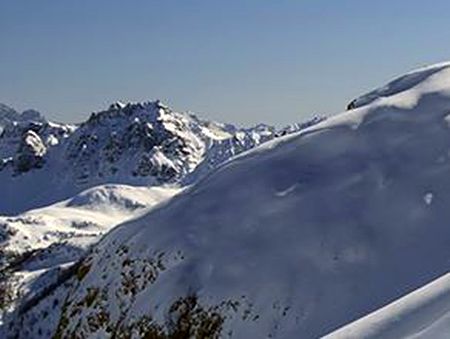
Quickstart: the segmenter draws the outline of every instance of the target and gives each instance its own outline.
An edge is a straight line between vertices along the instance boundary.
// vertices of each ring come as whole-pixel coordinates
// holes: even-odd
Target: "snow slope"
[[[147,214],[117,227],[102,239],[59,287],[22,306],[8,322],[9,334],[23,338],[43,335],[93,337],[128,336],[136,338],[146,335],[157,338],[192,336],[247,338],[315,338],[328,334],[409,294],[406,300],[388,306],[388,321],[401,331],[393,334],[418,336],[447,328],[447,287],[450,258],[450,208],[450,64],[443,64],[415,71],[413,77],[403,77],[386,86],[390,91],[378,90],[358,108],[345,112],[298,133],[271,141],[228,162],[189,189]],[[359,337],[371,337],[372,326],[358,332]],[[444,277],[421,290],[417,289],[440,277]],[[398,324],[389,316],[401,313]]]
[[[1,309],[10,310],[14,308],[17,297],[27,294],[27,298],[18,299],[23,302],[37,294],[53,283],[58,276],[62,268],[72,264],[82,258],[92,245],[96,243],[103,234],[118,224],[141,215],[159,203],[170,198],[179,192],[180,188],[162,187],[136,187],[121,185],[105,185],[89,189],[68,200],[43,208],[32,210],[15,217],[0,217],[0,286],[7,286],[8,300],[4,295],[0,296],[1,306],[11,298],[12,303]]]
[[[393,80],[385,85],[355,99],[348,105],[350,109],[361,107],[372,103],[378,100],[382,100],[386,98],[391,97],[399,93],[405,92],[409,92],[412,88],[426,84],[428,79],[448,67],[448,62],[433,65],[414,70],[404,75]]]
[[[90,237],[94,235],[101,234],[124,221],[140,214],[148,208],[154,206],[178,193],[181,189],[173,187],[135,187],[123,185],[104,185],[89,189],[67,200],[43,208],[35,209],[14,217],[0,217],[0,224],[13,235],[2,234],[6,241],[2,241],[2,248],[14,252],[22,252],[47,247],[52,244],[73,237]]]
[[[450,274],[448,273],[443,276],[384,307],[324,337],[324,339],[338,339],[345,338],[349,339],[370,338],[412,338],[443,338],[448,338],[450,331]]]
[[[227,163],[188,190],[147,215],[117,227],[101,241],[83,262],[76,275],[54,291],[51,297],[43,297],[14,318],[11,332],[21,337],[37,336],[39,331],[67,337],[75,333],[80,336],[108,336],[112,333],[139,336],[151,333],[162,336],[179,333],[240,338],[315,338],[331,332],[413,291],[447,272],[450,258],[450,231],[448,227],[450,196],[450,64],[444,64],[418,71],[418,75],[360,108],[343,113],[299,133],[274,140]],[[41,320],[39,313],[51,311],[51,298],[64,296],[64,305],[53,312],[51,321]]]
[[[20,114],[6,106],[0,104],[0,185],[1,189],[0,204],[0,310],[12,311],[18,303],[24,303],[47,290],[77,262],[104,233],[123,221],[136,217],[151,207],[181,191],[184,186],[192,184],[232,157],[275,137],[293,132],[319,122],[318,118],[302,124],[296,124],[279,131],[272,127],[262,124],[252,128],[238,128],[230,125],[201,120],[191,113],[177,113],[158,102],[114,104],[104,111],[93,113],[87,121],[77,125],[60,124],[48,121],[38,112],[29,110]],[[3,317],[0,313],[0,324]]]

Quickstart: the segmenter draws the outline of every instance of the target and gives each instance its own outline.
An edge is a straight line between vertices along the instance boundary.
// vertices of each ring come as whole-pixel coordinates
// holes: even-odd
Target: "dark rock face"
[[[347,104],[346,110],[351,110],[356,108],[356,100],[351,101],[348,105]]]
[[[42,167],[47,149],[44,143],[37,133],[29,129],[23,136],[16,155],[13,161],[14,168],[17,174],[18,173],[26,172],[34,168],[38,168]]]
[[[184,115],[173,112],[158,102],[138,104],[113,104],[108,110],[92,114],[88,121],[82,124],[67,142],[65,156],[74,164],[75,176],[77,180],[89,180],[93,178],[109,176],[120,177],[151,177],[157,182],[169,182],[180,178],[195,167],[201,159],[204,148],[204,137],[194,132],[191,125],[193,122]]]
[[[0,135],[0,171],[11,166],[15,174],[25,173],[33,169],[42,167],[44,164],[44,157],[48,150],[59,144],[64,139],[68,137],[72,132],[75,127],[68,125],[51,123],[44,120],[40,121],[31,121],[9,121],[4,125]]]

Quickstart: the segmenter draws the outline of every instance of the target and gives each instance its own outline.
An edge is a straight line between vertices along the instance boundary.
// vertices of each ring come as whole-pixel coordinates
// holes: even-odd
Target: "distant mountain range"
[[[108,183],[152,186],[171,184],[183,185],[194,182],[214,168],[236,155],[283,134],[292,133],[319,122],[322,118],[315,118],[305,123],[292,125],[280,130],[264,124],[251,128],[238,128],[232,125],[203,120],[191,113],[178,113],[157,101],[142,103],[114,103],[107,110],[92,114],[88,120],[76,125],[57,123],[46,120],[40,113],[30,110],[20,114],[4,105],[0,106],[0,120],[3,131],[0,135],[0,186],[8,199],[0,199],[0,213],[13,214],[66,199],[90,187]]]

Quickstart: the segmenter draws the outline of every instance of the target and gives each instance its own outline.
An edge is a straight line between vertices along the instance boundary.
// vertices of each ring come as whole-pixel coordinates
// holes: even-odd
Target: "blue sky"
[[[117,100],[141,101],[159,98],[179,110],[191,110],[207,118],[246,125],[264,122],[280,125],[302,120],[314,114],[330,114],[338,112],[355,96],[382,84],[394,76],[419,66],[450,59],[450,19],[450,2],[446,0],[423,1],[299,0],[258,0],[222,1],[208,0],[123,1],[105,0],[49,1],[0,0],[0,101],[20,109],[34,107],[53,119],[75,122]]]

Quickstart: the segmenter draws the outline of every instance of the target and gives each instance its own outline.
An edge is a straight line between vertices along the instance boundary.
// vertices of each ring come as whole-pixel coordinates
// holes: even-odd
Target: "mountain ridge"
[[[108,109],[94,113],[84,122],[74,125],[54,123],[34,113],[10,115],[0,135],[0,185],[6,198],[0,200],[0,321],[19,304],[27,304],[48,291],[74,268],[76,264],[103,235],[117,224],[136,217],[162,203],[199,180],[234,156],[269,140],[304,128],[322,119],[318,118],[299,124],[294,124],[278,131],[269,125],[260,124],[252,128],[242,128],[200,119],[195,114],[174,112],[159,101],[138,103],[113,103]]]
[[[13,214],[33,208],[44,206],[67,198],[87,188],[108,183],[142,185],[184,184],[193,182],[216,166],[236,154],[254,147],[281,134],[291,133],[306,126],[300,124],[279,130],[267,125],[260,125],[253,128],[238,128],[229,124],[221,124],[197,118],[194,114],[174,112],[159,101],[138,103],[114,103],[106,110],[94,113],[85,121],[76,125],[55,123],[48,121],[23,120],[10,122],[0,135],[0,184],[9,197],[8,201],[0,201],[0,213]],[[308,124],[319,122],[322,118],[313,118]],[[13,194],[18,190],[22,190],[24,194]],[[200,164],[201,170],[194,172]],[[40,186],[32,191],[32,186]]]
[[[288,338],[296,337],[315,338],[325,335],[417,289],[447,272],[450,250],[447,245],[450,233],[444,221],[449,219],[450,182],[448,178],[450,139],[448,116],[450,112],[450,67],[444,67],[418,84],[414,82],[400,91],[378,98],[370,103],[335,116],[297,133],[272,140],[228,162],[176,197],[147,214],[119,226],[100,241],[80,264],[79,273],[55,290],[51,296],[38,300],[34,309],[17,317],[12,327],[21,338],[41,332],[62,336],[117,336],[169,338],[181,333],[193,337],[206,333],[212,338],[230,336],[234,338],[265,337]],[[65,300],[64,305],[52,313],[52,320],[36,321],[37,314],[51,310],[54,297]]]

